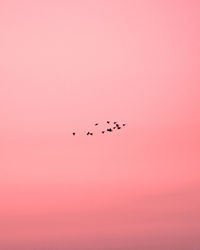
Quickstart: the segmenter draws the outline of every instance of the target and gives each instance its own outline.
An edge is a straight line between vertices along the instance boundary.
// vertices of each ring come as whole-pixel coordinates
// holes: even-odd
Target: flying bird
[[[107,129],[108,132],[112,132],[113,130],[111,129],[121,129],[122,127],[121,128],[120,125],[116,122],[113,122],[114,125],[115,123],[114,127],[110,128]],[[89,132],[88,131],[86,135],[88,136],[89,135],[93,136],[93,133]],[[76,132],[73,132],[72,135],[75,136],[76,134]],[[102,135],[103,134],[107,131],[101,131]],[[125,126],[126,126],[126,125],[124,122],[121,126]],[[98,123],[93,124],[96,126],[100,124]],[[110,124],[110,121],[107,121],[107,124]]]
[[[110,129],[107,129],[107,131],[112,132],[112,131],[111,127]]]

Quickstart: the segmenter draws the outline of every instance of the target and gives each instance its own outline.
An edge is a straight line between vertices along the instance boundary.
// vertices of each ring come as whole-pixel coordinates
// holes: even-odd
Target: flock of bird
[[[116,129],[118,129],[118,130],[127,125],[124,123],[120,126],[117,122],[113,122],[113,126],[112,123],[109,121],[107,121],[107,124],[110,124],[110,127],[105,130],[102,130],[101,133],[104,134],[107,130],[107,132],[111,132]],[[90,135],[92,136],[93,134],[93,132],[87,132],[86,134],[87,136]],[[98,126],[99,124],[100,123],[95,123],[94,126]],[[75,136],[76,134],[76,132],[73,132],[72,135]]]

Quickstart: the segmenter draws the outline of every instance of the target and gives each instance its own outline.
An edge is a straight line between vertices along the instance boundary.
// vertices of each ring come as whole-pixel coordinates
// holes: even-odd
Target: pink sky
[[[200,2],[196,0],[101,0],[97,1],[87,0],[28,0],[1,0],[0,5],[0,190],[0,249],[75,249],[79,250],[94,249],[181,250],[200,250],[200,204],[199,200],[200,184],[200,62]],[[106,119],[127,123],[127,127],[116,133],[86,137],[83,133],[92,128],[95,122],[105,123]],[[75,138],[71,134],[74,130],[78,133]]]

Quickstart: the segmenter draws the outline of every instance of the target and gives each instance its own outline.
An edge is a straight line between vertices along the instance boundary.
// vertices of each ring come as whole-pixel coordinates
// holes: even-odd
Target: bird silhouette
[[[107,130],[107,131],[112,132],[112,129],[110,128],[108,129]]]
[[[100,132],[103,134],[107,132],[105,131],[111,132],[115,129],[121,129],[122,127],[123,125],[123,127],[127,125],[125,123],[121,124],[121,128],[120,126],[117,122],[113,122],[114,125],[115,123],[114,127],[110,128],[107,128],[104,132],[104,130]],[[89,135],[93,136],[93,132],[91,133],[92,132],[87,132],[86,136],[87,135],[88,136]],[[110,125],[111,121],[106,121],[108,125],[109,123]],[[72,135],[75,136],[76,134],[76,132],[73,132]],[[93,124],[96,126],[100,124],[98,123]]]

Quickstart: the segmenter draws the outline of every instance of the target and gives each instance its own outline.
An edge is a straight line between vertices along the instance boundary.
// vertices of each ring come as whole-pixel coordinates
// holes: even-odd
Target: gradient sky
[[[196,0],[101,0],[97,1],[87,0],[0,0],[0,198],[0,249],[14,250],[19,249],[75,249],[79,250],[92,249],[181,250],[200,250],[200,203],[199,199],[200,185],[200,54],[200,2]],[[105,123],[106,119],[127,123],[127,127],[117,133],[87,137],[83,135],[88,129],[92,129],[95,122]],[[78,133],[75,138],[71,134],[74,129]]]

